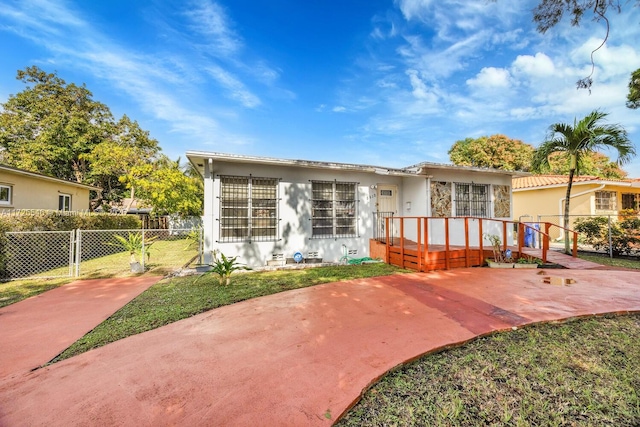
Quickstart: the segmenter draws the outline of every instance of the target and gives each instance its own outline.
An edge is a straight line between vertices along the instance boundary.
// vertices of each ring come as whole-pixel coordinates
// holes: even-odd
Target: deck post
[[[578,233],[574,231],[573,232],[573,240],[572,255],[575,259],[577,257],[578,243]]]
[[[417,227],[417,249],[418,267],[418,271],[422,272],[423,271],[422,266],[423,266],[422,259],[421,240],[422,236],[421,229],[421,220],[418,216],[416,219]]]
[[[524,245],[524,236],[525,226],[522,222],[518,222],[518,256],[521,256],[522,249]]]
[[[391,264],[390,255],[390,250],[389,237],[390,239],[389,232],[389,224],[390,222],[389,217],[385,217],[385,247],[386,251],[385,258],[386,256],[385,262],[389,264]]]
[[[400,217],[400,248],[401,264],[401,268],[405,268],[404,244],[405,237],[404,228],[404,217]]]
[[[470,267],[470,257],[469,236],[469,217],[465,217],[464,219],[465,237],[465,267],[468,268]]]
[[[547,252],[549,249],[549,243],[550,236],[549,234],[551,226],[551,223],[547,222],[545,222],[545,235],[543,241],[543,247],[542,252],[543,258],[543,262],[547,262]]]
[[[429,270],[429,257],[428,228],[428,217],[424,217],[423,219],[424,223],[424,246],[425,248],[423,258],[424,256],[424,260],[425,270]]]
[[[503,251],[505,251],[508,249],[507,238],[507,222],[505,221],[503,221]]]
[[[480,256],[479,254],[480,260],[480,266],[484,266],[484,259],[483,238],[483,221],[481,217],[479,220],[479,227],[478,225],[479,233],[479,246]]]
[[[449,217],[444,217],[445,225],[445,269],[448,270],[450,269],[450,249],[449,228]]]

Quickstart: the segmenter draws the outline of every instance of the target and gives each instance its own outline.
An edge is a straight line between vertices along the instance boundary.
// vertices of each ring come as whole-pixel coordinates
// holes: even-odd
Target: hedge
[[[0,230],[5,231],[69,231],[77,229],[90,230],[138,229],[141,229],[141,221],[137,216],[131,215],[102,214],[82,215],[70,215],[54,212],[46,212],[30,213],[18,215],[0,215]]]

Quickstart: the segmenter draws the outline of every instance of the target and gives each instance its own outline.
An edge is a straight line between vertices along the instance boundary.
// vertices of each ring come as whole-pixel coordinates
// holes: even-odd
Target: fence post
[[[75,249],[76,253],[75,262],[75,277],[79,277],[80,275],[81,252],[81,230],[76,228],[75,233]]]
[[[69,277],[73,277],[75,268],[74,246],[75,238],[75,230],[71,230],[71,232],[69,238],[69,244],[70,242],[69,250],[68,267],[69,267],[68,274],[69,272]]]
[[[611,215],[608,215],[608,229],[609,249],[609,254],[610,258],[613,258],[612,241],[612,236],[611,219]]]
[[[141,251],[141,262],[142,270],[144,273],[145,267],[145,236],[144,221],[143,223],[141,232],[142,234],[141,242],[142,240]]]

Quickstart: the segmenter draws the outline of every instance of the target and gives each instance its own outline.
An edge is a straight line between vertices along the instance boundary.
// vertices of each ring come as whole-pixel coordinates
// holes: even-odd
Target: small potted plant
[[[111,246],[117,246],[130,253],[130,271],[133,273],[143,273],[144,269],[141,263],[138,261],[137,256],[143,257],[145,254],[148,260],[150,257],[150,248],[153,242],[158,236],[143,240],[143,236],[142,233],[133,233],[129,232],[127,238],[119,235],[115,235],[116,242],[106,243]],[[144,248],[144,255],[143,252],[143,246]]]
[[[514,268],[518,268],[531,269],[538,268],[539,262],[539,260],[535,258],[525,257],[520,257],[516,262],[514,265]]]
[[[492,247],[493,253],[493,260],[489,259],[485,260],[490,268],[514,268],[514,264],[511,256],[511,252],[508,248],[504,253],[501,248],[502,243],[500,237],[494,234],[485,234],[484,238],[490,242]]]

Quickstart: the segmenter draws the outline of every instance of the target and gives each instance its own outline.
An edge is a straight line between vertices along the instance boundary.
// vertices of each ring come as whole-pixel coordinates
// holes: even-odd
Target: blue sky
[[[165,153],[174,159],[190,150],[368,164],[398,167],[425,161],[448,162],[447,151],[456,140],[499,133],[538,146],[552,122],[571,122],[598,108],[610,113],[610,122],[623,124],[640,152],[640,111],[624,107],[630,73],[640,67],[640,8],[627,6],[622,15],[611,14],[611,33],[606,46],[595,54],[596,67],[592,92],[575,89],[575,82],[590,73],[590,53],[605,34],[604,25],[586,20],[579,29],[570,27],[568,21],[541,36],[534,28],[531,11],[538,1],[488,0],[222,0],[128,1],[0,0],[0,103],[25,87],[15,79],[16,71],[34,64],[75,84],[85,83],[97,100],[107,104],[117,118],[126,113],[158,140]],[[625,168],[633,177],[640,177],[640,157]]]

